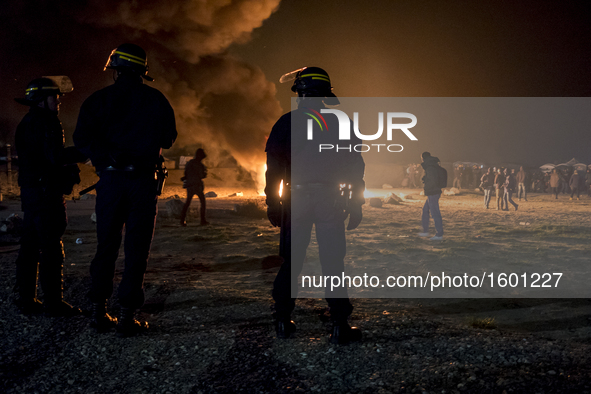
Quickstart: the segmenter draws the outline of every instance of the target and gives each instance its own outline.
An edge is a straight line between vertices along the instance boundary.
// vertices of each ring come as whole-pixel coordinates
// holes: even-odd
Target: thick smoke
[[[118,2],[115,8],[102,1],[93,2],[91,7],[99,12],[83,13],[79,17],[82,22],[122,29],[158,44],[154,49],[157,55],[168,52],[182,61],[162,61],[158,67],[166,71],[155,84],[169,97],[176,112],[180,135],[175,147],[193,147],[199,143],[210,151],[210,161],[215,161],[221,150],[227,150],[241,166],[251,172],[255,180],[261,177],[265,138],[281,110],[275,96],[275,85],[269,82],[258,68],[222,53],[231,45],[248,40],[251,32],[262,24],[278,6],[280,0],[253,0],[181,1],[165,2],[154,0]]]
[[[135,42],[146,49],[152,75],[156,80],[152,85],[162,91],[169,99],[175,111],[179,136],[171,154],[192,154],[197,146],[203,146],[207,153],[209,166],[215,166],[229,154],[258,181],[263,173],[265,139],[282,110],[275,96],[275,85],[268,81],[260,69],[225,53],[229,46],[247,41],[254,30],[277,9],[280,0],[184,0],[102,1],[92,0],[84,2],[65,0],[48,3],[14,2],[0,17],[9,24],[5,28],[9,35],[0,40],[2,52],[18,57],[21,49],[22,64],[39,62],[33,74],[23,78],[29,80],[37,74],[52,72],[41,68],[41,64],[61,65],[59,73],[71,75],[75,85],[84,90],[85,97],[92,93],[93,84],[81,85],[79,75],[89,74],[88,70],[98,70],[104,63],[111,49],[124,42]],[[35,45],[43,50],[33,55],[25,51]],[[24,43],[23,47],[12,44],[18,40]]]
[[[88,7],[96,12],[81,14],[81,20],[99,25],[113,27],[126,26],[139,34],[143,33],[166,47],[190,63],[198,63],[203,56],[221,53],[234,43],[244,42],[248,40],[252,31],[256,28],[276,10],[280,0],[216,0],[170,1],[152,0],[113,2],[96,0]]]

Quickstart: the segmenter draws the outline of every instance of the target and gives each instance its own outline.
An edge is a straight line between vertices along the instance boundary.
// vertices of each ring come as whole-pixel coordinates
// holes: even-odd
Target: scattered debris
[[[96,212],[95,213],[94,211],[90,217],[91,223],[92,221],[95,225],[97,222],[97,217]]]
[[[168,215],[166,216],[178,219],[180,218],[184,203],[178,196],[175,196],[167,201],[166,200],[165,206],[167,210]]]
[[[382,187],[382,189],[393,189],[393,186],[389,184],[383,184]]]
[[[235,193],[228,195],[228,197],[240,197],[244,196],[244,193],[242,192],[239,192]]]
[[[446,188],[443,192],[444,195],[448,196],[459,195],[460,193],[459,189],[453,187],[448,190]]]
[[[206,193],[205,192],[205,197],[211,197],[209,198],[217,197],[217,194],[215,192],[211,191]]]
[[[384,201],[385,204],[399,205],[404,201],[399,196],[392,192],[390,193],[389,193],[385,196]]]
[[[523,226],[528,226],[531,224],[528,222],[520,222],[519,224]]]
[[[83,244],[83,239],[81,238],[77,238],[75,241],[75,243],[79,245]]]
[[[381,208],[382,206],[382,199],[380,198],[370,198],[369,201],[369,205],[372,207]]]

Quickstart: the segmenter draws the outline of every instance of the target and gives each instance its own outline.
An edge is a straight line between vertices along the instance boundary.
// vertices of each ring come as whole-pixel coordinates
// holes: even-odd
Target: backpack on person
[[[436,166],[437,170],[437,186],[440,188],[446,188],[447,186],[447,170],[439,165]]]

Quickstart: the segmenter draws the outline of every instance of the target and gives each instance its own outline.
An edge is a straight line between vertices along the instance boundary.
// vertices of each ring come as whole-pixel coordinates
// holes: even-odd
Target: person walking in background
[[[201,161],[207,157],[203,149],[199,148],[196,152],[194,158],[188,162],[185,167],[185,175],[181,180],[183,181],[183,185],[187,190],[187,197],[181,213],[180,220],[181,226],[186,226],[185,218],[190,206],[193,196],[197,195],[200,202],[200,225],[206,225],[210,223],[206,221],[206,201],[204,193],[204,185],[203,180],[207,175],[207,169]]]
[[[559,191],[559,188],[561,180],[560,175],[559,175],[557,170],[553,168],[549,181],[551,190],[555,197],[556,200],[558,195]]]
[[[515,189],[516,183],[515,177],[512,171],[514,170],[505,169],[504,176],[505,174],[505,181],[503,185],[504,189],[503,202],[504,210],[508,211],[509,203],[514,206],[516,212],[518,209],[518,205],[512,199],[512,195]]]
[[[521,201],[522,195],[524,200],[527,201],[527,197],[526,184],[527,174],[525,171],[523,166],[521,166],[515,177],[516,179],[518,191],[517,192],[518,196],[518,200]]]
[[[462,182],[462,167],[463,166],[459,165],[458,166],[454,168],[454,178],[452,187],[456,188],[459,190],[461,190]]]
[[[505,177],[501,168],[498,168],[496,176],[495,174],[494,184],[496,195],[496,206],[497,204],[496,210],[500,210],[501,208],[501,201],[503,197],[503,185],[505,181]]]
[[[488,168],[488,172],[483,175],[480,180],[481,182],[481,186],[484,192],[484,206],[488,210],[492,192],[494,188],[494,180],[495,176],[493,172],[492,168]]]
[[[582,177],[580,175],[578,170],[575,170],[571,177],[569,181],[569,185],[571,190],[571,193],[570,200],[573,200],[574,193],[577,197],[577,200],[580,200],[580,189]]]
[[[424,194],[427,198],[423,207],[422,216],[422,231],[418,236],[425,237],[429,237],[429,227],[430,215],[433,219],[436,231],[436,235],[429,239],[433,241],[441,241],[443,234],[443,227],[442,218],[439,206],[439,201],[442,191],[443,184],[447,183],[447,172],[439,164],[439,159],[433,156],[428,152],[424,152],[421,156],[423,161],[422,166],[426,172],[423,178],[424,188]],[[440,174],[444,172],[445,178]]]
[[[559,171],[559,175],[561,179],[560,186],[561,192],[564,194],[568,194],[570,190],[569,183],[570,178],[572,175],[570,171],[570,168],[567,168],[560,172]]]

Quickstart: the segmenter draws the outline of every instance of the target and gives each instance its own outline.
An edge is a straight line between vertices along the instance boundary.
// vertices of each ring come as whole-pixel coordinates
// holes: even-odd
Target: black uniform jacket
[[[17,127],[15,138],[19,168],[19,175],[18,182],[20,187],[41,187],[46,188],[52,186],[59,193],[62,189],[62,184],[66,175],[65,165],[86,160],[75,148],[64,148],[64,135],[61,123],[56,113],[47,109],[33,106]]]
[[[76,129],[73,136],[76,147],[88,156],[98,171],[110,166],[121,168],[132,164],[138,168],[154,169],[158,161],[162,148],[170,148],[177,136],[174,112],[166,97],[158,90],[143,84],[140,76],[121,74],[114,84],[92,94],[83,104],[81,108]]]
[[[279,186],[283,178],[294,187],[298,185],[315,184],[325,184],[329,187],[343,183],[353,185],[352,203],[360,205],[364,203],[363,192],[365,188],[364,176],[365,164],[360,152],[355,151],[354,146],[362,143],[354,134],[351,121],[351,140],[339,140],[339,123],[335,114],[320,114],[321,110],[324,106],[303,102],[298,109],[283,115],[273,127],[266,146],[267,160],[266,187],[267,205],[277,204],[279,200]],[[313,124],[313,140],[308,140],[307,120],[313,119],[312,115],[319,119],[322,129],[315,120]],[[320,143],[326,146],[332,145],[333,149],[324,149],[320,152]]]

